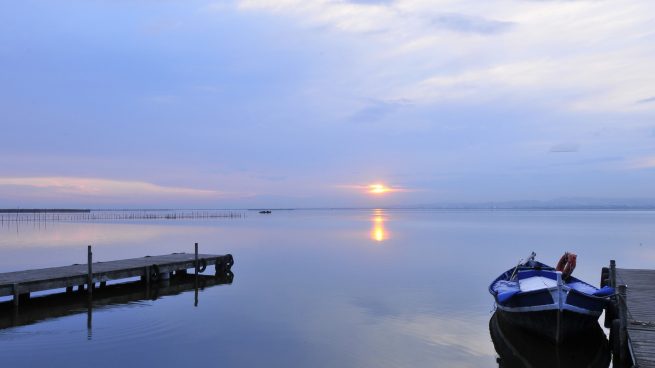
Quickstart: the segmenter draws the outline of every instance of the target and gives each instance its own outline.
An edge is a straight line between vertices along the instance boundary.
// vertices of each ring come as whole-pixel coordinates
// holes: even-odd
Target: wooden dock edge
[[[78,272],[81,265],[51,268],[60,271],[70,268],[70,272],[59,272],[60,276],[27,281],[16,280],[12,281],[2,280],[2,276],[8,274],[0,274],[0,296],[13,296],[14,307],[18,307],[20,301],[29,299],[30,293],[58,289],[64,289],[68,292],[72,292],[76,286],[78,291],[86,291],[92,299],[92,290],[96,287],[96,283],[100,283],[100,287],[105,286],[108,281],[112,281],[138,277],[147,285],[151,283],[169,279],[174,274],[186,274],[189,269],[194,269],[195,276],[203,272],[210,266],[214,266],[216,276],[223,276],[230,272],[235,260],[231,254],[220,255],[198,254],[196,243],[195,254],[180,253],[158,256],[148,256],[140,258],[92,263],[92,257],[91,246],[88,247],[88,254],[87,273]],[[35,272],[47,273],[48,269],[20,271],[24,273]],[[128,264],[140,264],[124,267],[120,266],[121,262]],[[115,269],[102,270],[110,265],[116,265]]]

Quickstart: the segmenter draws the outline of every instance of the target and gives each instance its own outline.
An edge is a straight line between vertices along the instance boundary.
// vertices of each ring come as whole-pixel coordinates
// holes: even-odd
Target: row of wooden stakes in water
[[[31,213],[6,213],[0,214],[0,223],[27,222],[68,222],[87,221],[110,220],[171,220],[194,219],[234,219],[243,218],[246,216],[244,212],[236,211],[174,211],[170,212],[158,211],[144,211],[112,212],[99,211],[95,212],[69,213],[49,213],[45,212]]]

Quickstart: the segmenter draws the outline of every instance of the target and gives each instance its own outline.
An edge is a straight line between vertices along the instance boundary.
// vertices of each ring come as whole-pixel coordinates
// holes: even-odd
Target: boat
[[[269,210],[262,210],[258,212],[261,214],[269,214],[273,211]]]
[[[490,335],[495,349],[498,355],[497,361],[499,368],[608,368],[611,361],[609,343],[603,330],[599,324],[580,335],[575,344],[563,344],[557,345],[544,340],[540,336],[536,336],[508,323],[499,317],[498,313],[494,313],[489,322]]]
[[[545,338],[556,344],[560,344],[593,328],[598,324],[598,319],[609,302],[609,297],[614,294],[614,289],[608,286],[600,289],[572,276],[571,272],[575,266],[575,254],[565,253],[559,263],[557,269],[535,260],[536,255],[533,251],[528,258],[502,274],[490,284],[489,291],[494,297],[499,318],[517,327]]]

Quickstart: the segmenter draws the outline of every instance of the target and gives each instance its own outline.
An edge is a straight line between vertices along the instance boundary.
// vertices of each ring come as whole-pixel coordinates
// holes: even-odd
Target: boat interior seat
[[[547,288],[557,287],[557,281],[550,278],[539,275],[534,276],[525,278],[519,278],[520,291],[524,292],[542,289]]]

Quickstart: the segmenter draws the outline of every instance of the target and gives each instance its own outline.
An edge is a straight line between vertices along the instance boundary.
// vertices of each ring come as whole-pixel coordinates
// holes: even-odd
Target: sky
[[[429,0],[284,0],[186,1],[124,0],[23,1],[4,2],[0,20],[0,207],[172,208],[364,207],[579,197],[610,198],[655,198],[655,2],[649,0]],[[390,190],[374,192],[371,184],[381,184]]]

